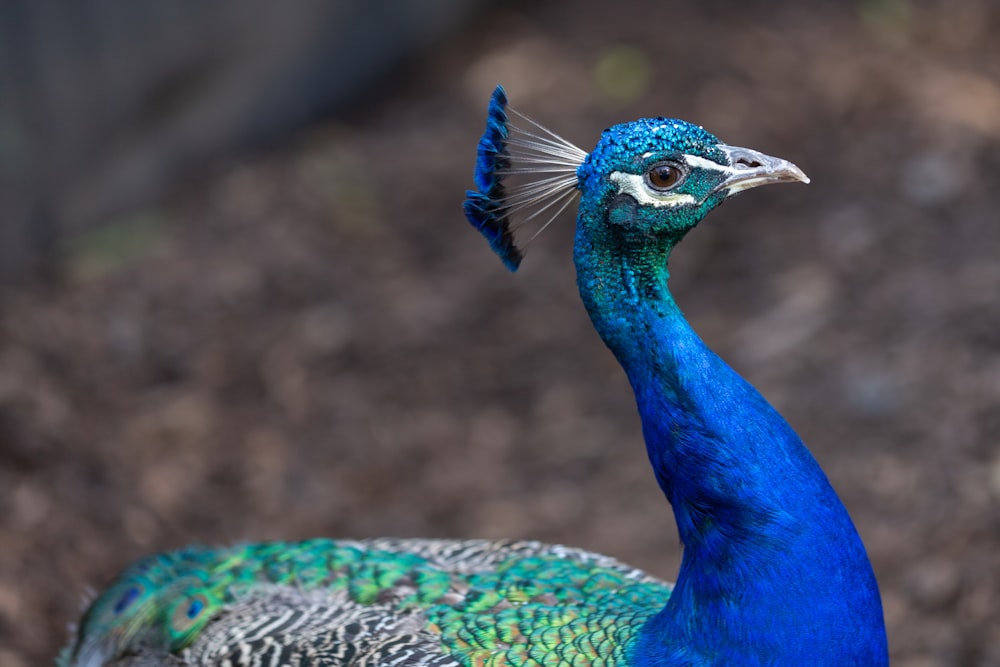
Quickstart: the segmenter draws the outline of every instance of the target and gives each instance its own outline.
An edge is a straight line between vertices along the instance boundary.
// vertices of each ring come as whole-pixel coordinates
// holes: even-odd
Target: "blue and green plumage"
[[[358,661],[377,654],[383,641],[399,638],[422,660],[413,664],[467,665],[536,664],[554,667],[578,666],[581,655],[595,665],[625,664],[627,648],[640,628],[669,598],[670,586],[604,556],[533,542],[488,541],[396,540],[337,541],[319,539],[296,543],[276,542],[211,549],[195,547],[149,557],[132,566],[90,607],[81,624],[78,643],[62,659],[67,664],[101,665],[110,656],[145,650],[176,654],[190,664],[221,665],[259,625],[278,624],[278,619],[308,607],[308,617],[282,620],[283,631],[271,631],[288,656],[318,648],[335,657],[328,664],[351,664],[342,658],[349,653]],[[262,654],[269,648],[262,642],[257,648]]]
[[[194,548],[153,556],[131,567],[91,606],[60,662],[60,667],[219,665],[409,665],[424,667],[533,667],[729,665],[885,665],[887,652],[879,593],[864,548],[845,510],[820,468],[790,427],[755,390],[709,350],[688,325],[667,288],[669,256],[675,245],[715,206],[740,191],[771,182],[808,180],[793,164],[749,150],[728,146],[698,126],[663,118],[644,119],[606,129],[595,149],[588,155],[538,125],[524,131],[510,122],[505,94],[499,87],[491,100],[487,128],[477,155],[476,190],[469,193],[465,213],[509,268],[515,269],[524,254],[515,240],[519,215],[529,221],[546,211],[562,211],[578,192],[581,197],[574,251],[580,294],[597,330],[622,365],[633,388],[654,473],[673,509],[685,551],[674,587],[605,557],[564,547],[524,542],[387,540],[250,544],[226,548]]]

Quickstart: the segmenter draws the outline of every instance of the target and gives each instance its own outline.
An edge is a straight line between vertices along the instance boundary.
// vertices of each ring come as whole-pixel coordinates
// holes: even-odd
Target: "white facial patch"
[[[685,154],[682,156],[685,163],[692,168],[698,168],[706,170],[717,171],[725,174],[728,176],[736,172],[732,167],[721,165],[711,160],[695,155]]]
[[[695,203],[695,199],[692,195],[684,193],[657,192],[650,189],[646,184],[644,175],[615,171],[610,174],[611,181],[617,184],[619,193],[629,195],[642,205],[648,205],[656,207],[676,207]]]

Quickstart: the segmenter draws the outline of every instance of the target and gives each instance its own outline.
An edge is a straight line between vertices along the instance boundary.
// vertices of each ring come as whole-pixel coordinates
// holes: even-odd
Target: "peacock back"
[[[81,623],[79,643],[60,658],[60,667],[101,665],[117,656],[133,656],[136,665],[273,665],[332,666],[397,664],[418,667],[512,665],[558,667],[627,665],[629,646],[644,622],[663,608],[671,592],[670,585],[606,556],[572,548],[526,541],[383,539],[353,541],[318,539],[295,543],[271,542],[220,548],[194,547],[153,555],[129,567],[91,607]]]

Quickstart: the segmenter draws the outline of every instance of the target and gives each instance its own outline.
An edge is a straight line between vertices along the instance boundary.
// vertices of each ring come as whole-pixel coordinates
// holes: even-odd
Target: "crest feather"
[[[478,146],[474,179],[477,190],[469,190],[464,205],[466,217],[488,240],[491,247],[512,272],[517,269],[523,257],[523,246],[532,240],[572,203],[578,187],[577,170],[587,156],[586,152],[509,106],[503,86],[497,86],[491,97],[485,131]],[[515,231],[538,219],[547,212],[547,217],[527,240],[519,246],[515,241]],[[530,130],[512,124],[508,111],[529,124]],[[513,185],[507,182],[509,176],[520,182]]]

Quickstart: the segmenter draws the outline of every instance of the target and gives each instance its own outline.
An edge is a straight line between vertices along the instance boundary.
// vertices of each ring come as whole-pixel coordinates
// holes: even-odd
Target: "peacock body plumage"
[[[491,99],[486,131],[479,145],[475,190],[468,193],[465,213],[511,270],[522,260],[518,227],[547,216],[543,228],[580,194],[574,255],[580,293],[596,328],[624,368],[635,393],[649,458],[660,486],[671,503],[685,550],[674,586],[599,554],[533,542],[396,539],[277,542],[218,548],[193,547],[149,557],[133,565],[91,605],[58,667],[249,666],[253,665],[467,667],[657,667],[707,665],[887,665],[888,655],[879,592],[866,552],[843,505],[805,446],[767,401],[704,345],[687,323],[667,289],[669,252],[711,209],[735,193],[767,183],[809,180],[789,162],[725,144],[698,126],[663,118],[645,119],[608,128],[589,155],[531,120],[528,130],[512,124],[505,94],[499,86]]]
[[[83,620],[81,642],[73,649],[77,664],[100,665],[114,655],[136,652],[148,659],[153,652],[178,655],[184,665],[432,665],[436,666],[534,664],[571,667],[593,651],[594,664],[626,664],[625,650],[643,623],[661,608],[669,596],[669,586],[607,557],[565,547],[529,542],[474,540],[459,541],[411,539],[317,540],[296,543],[276,542],[212,549],[198,547],[152,556],[132,566],[89,610]]]

